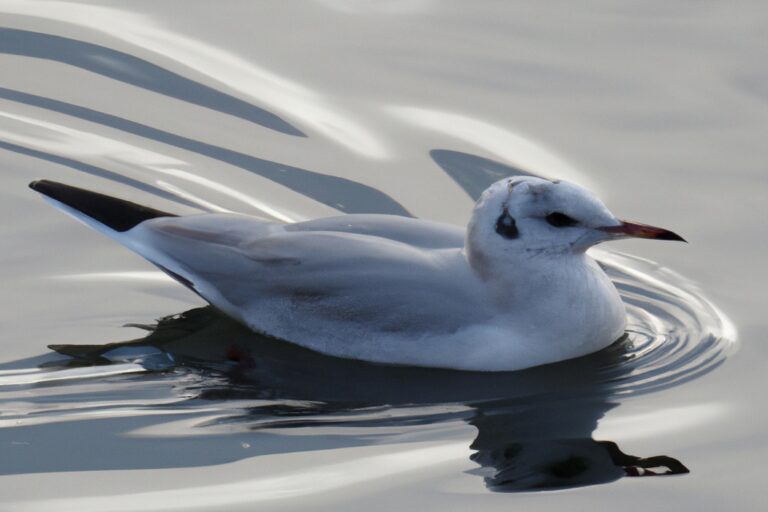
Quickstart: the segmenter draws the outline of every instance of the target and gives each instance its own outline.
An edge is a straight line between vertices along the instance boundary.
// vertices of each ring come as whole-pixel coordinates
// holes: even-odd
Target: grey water
[[[0,510],[360,510],[439,508],[446,510],[667,509],[761,510],[761,462],[768,453],[763,375],[765,316],[766,127],[768,120],[764,82],[766,11],[758,2],[740,5],[646,3],[634,6],[593,1],[577,9],[565,3],[354,2],[343,0],[211,4],[203,2],[0,2],[0,162],[2,185],[0,324]],[[248,332],[131,253],[50,208],[25,186],[34,179],[46,177],[179,213],[235,210],[288,222],[342,213],[395,213],[463,225],[483,187],[502,177],[520,173],[573,180],[597,192],[618,216],[675,230],[691,242],[687,245],[645,241],[621,242],[594,253],[616,284],[629,310],[627,335],[605,351],[572,361],[511,373],[490,374],[382,366],[327,357]]]

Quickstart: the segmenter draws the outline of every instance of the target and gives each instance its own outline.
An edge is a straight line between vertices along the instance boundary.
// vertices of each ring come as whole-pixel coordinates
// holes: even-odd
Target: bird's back
[[[381,216],[345,216],[340,226],[336,218],[297,224],[283,225],[238,215],[212,214],[198,216],[153,219],[138,226],[132,232],[131,248],[171,273],[180,276],[207,300],[258,330],[294,341],[298,332],[311,325],[314,337],[322,339],[327,331],[338,333],[358,329],[370,336],[376,332],[395,333],[413,337],[453,331],[481,316],[474,278],[464,262],[459,240],[450,227],[443,227],[443,233],[419,240],[433,247],[420,247],[403,241],[418,237],[418,230],[430,230],[419,221]]]

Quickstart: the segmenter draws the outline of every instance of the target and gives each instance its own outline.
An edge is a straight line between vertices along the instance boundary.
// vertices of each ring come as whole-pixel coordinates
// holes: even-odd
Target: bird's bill
[[[600,230],[610,234],[616,238],[622,238],[629,237],[663,240],[681,241],[686,242],[682,237],[671,231],[665,229],[643,224],[622,221],[618,226],[610,226],[599,228]]]

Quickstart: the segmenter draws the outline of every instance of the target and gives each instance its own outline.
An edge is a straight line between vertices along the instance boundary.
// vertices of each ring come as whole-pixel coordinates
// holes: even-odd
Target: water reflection
[[[478,435],[470,447],[477,451],[471,458],[484,468],[477,473],[482,474],[488,487],[500,491],[518,491],[536,489],[552,489],[583,486],[610,482],[625,476],[645,476],[683,474],[689,472],[685,465],[675,458],[664,455],[641,457],[624,453],[615,442],[596,440],[591,437],[599,419],[610,409],[617,406],[599,394],[600,386],[596,384],[590,397],[575,395],[569,400],[564,396],[550,402],[545,399],[534,402],[524,401],[495,403],[491,406],[478,407],[476,416],[468,421],[478,429]],[[569,379],[571,375],[566,373],[559,378]]]
[[[111,6],[66,2],[46,3],[43,10],[38,2],[5,0],[1,12],[31,19],[34,26],[45,20],[55,24],[72,25],[104,35],[108,45],[120,40],[121,46],[129,45],[143,54],[152,53],[157,59],[200,73],[210,83],[216,83],[245,97],[251,98],[258,104],[286,114],[319,135],[351,151],[369,158],[382,159],[391,156],[387,144],[341,105],[320,92],[311,88],[303,81],[295,81],[256,64],[253,60],[214,44],[200,34],[188,36],[174,30],[176,23],[165,23],[153,16]],[[44,58],[65,57],[60,60],[120,80],[122,75],[113,76],[111,66],[138,75],[137,84],[129,80],[124,81],[194,103],[197,98],[186,93],[188,88],[202,96],[209,108],[224,105],[225,112],[282,132],[297,135],[305,135],[299,129],[271,112],[261,112],[250,103],[243,102],[243,111],[230,111],[229,107],[237,107],[240,100],[227,94],[213,93],[197,82],[188,80],[164,69],[144,66],[144,60],[110,48],[78,40],[66,49],[51,48],[51,43],[63,40],[65,46],[69,39],[43,33],[51,38],[40,41],[42,48],[21,47],[13,41],[8,45],[18,54]],[[28,44],[37,43],[34,35],[38,32],[18,31],[23,33],[13,36]],[[142,73],[148,74],[150,78],[167,78],[153,81],[146,87]],[[93,56],[107,59],[107,63],[98,62]]]
[[[544,177],[539,175],[486,158],[464,152],[442,149],[435,149],[430,151],[430,155],[434,162],[440,166],[472,199],[477,200],[480,196],[490,185],[506,177],[519,176],[531,176]]]
[[[286,134],[298,136],[306,136],[300,130],[273,113],[210,87],[189,79],[135,56],[106,47],[78,40],[37,32],[8,28],[0,28],[0,53],[10,54],[52,60],[78,67],[128,84],[237,117]]]
[[[592,435],[598,421],[615,403],[616,370],[634,349],[628,337],[598,354],[558,364],[512,373],[476,373],[377,365],[328,357],[290,344],[256,335],[207,306],[161,320],[145,338],[129,342],[95,346],[51,346],[56,351],[76,358],[69,364],[106,364],[116,360],[156,364],[160,357],[170,364],[201,368],[224,377],[199,386],[194,403],[256,402],[254,406],[240,408],[196,423],[207,428],[224,425],[250,431],[273,432],[288,429],[375,428],[426,425],[460,419],[477,428],[477,436],[471,444],[472,458],[489,488],[502,491],[560,488],[604,483],[626,476],[681,474],[688,471],[682,462],[664,454],[645,457],[624,454],[615,442],[593,440]],[[368,436],[343,436],[342,446],[367,444]],[[235,455],[231,450],[221,450],[206,463],[217,463]],[[202,463],[199,455],[180,457],[188,463]],[[146,458],[142,467],[152,467],[154,458]],[[324,441],[325,449],[340,447]]]
[[[626,397],[667,389],[711,371],[723,362],[736,334],[725,317],[681,277],[646,261],[604,252],[598,257],[628,306],[628,332],[625,338],[599,353],[573,360],[517,372],[479,373],[380,365],[325,356],[285,342],[255,334],[209,307],[194,309],[149,325],[133,325],[146,330],[146,336],[132,341],[102,345],[51,345],[60,354],[13,363],[0,368],[0,446],[5,446],[5,474],[102,470],[197,467],[283,454],[334,451],[334,461],[355,450],[355,456],[378,461],[381,447],[392,447],[379,472],[368,472],[366,478],[428,468],[471,458],[489,490],[504,491],[555,489],[605,483],[627,476],[675,475],[689,471],[673,454],[626,454],[619,444],[628,429],[617,429],[613,440],[593,439],[598,422]],[[323,465],[294,468],[278,480],[282,490],[305,493],[292,478],[333,469]],[[249,489],[278,484],[260,477],[238,484]],[[477,430],[471,442],[465,435],[443,434],[469,424]],[[334,471],[360,471],[359,463],[334,462]],[[333,486],[348,485],[361,475],[341,475]],[[422,459],[433,452],[435,460]]]
[[[199,308],[143,326],[147,335],[132,341],[102,345],[51,345],[52,349],[70,358],[52,355],[0,368],[0,445],[5,446],[7,463],[1,470],[8,474],[207,466],[281,454],[334,451],[334,461],[351,449],[374,462],[381,446],[392,446],[393,454],[365,478],[471,459],[490,490],[501,491],[556,489],[605,483],[627,476],[675,475],[689,471],[673,454],[625,454],[619,443],[627,429],[616,430],[617,439],[603,440],[592,438],[599,421],[626,397],[663,390],[707,373],[723,362],[735,335],[727,319],[681,277],[640,259],[602,252],[599,260],[623,296],[629,316],[627,336],[602,352],[573,360],[517,372],[483,373],[379,365],[330,357],[284,342],[255,334],[209,307]],[[469,424],[477,430],[473,440],[457,445],[455,434],[446,438],[442,431]],[[330,468],[309,466],[291,469],[290,475],[321,473]],[[303,492],[289,476],[277,478],[287,492]],[[349,484],[361,475],[341,475],[333,486]],[[249,488],[276,484],[258,479],[241,483]],[[414,459],[414,453],[435,454],[435,460]],[[334,468],[358,467],[355,461],[335,463]]]
[[[374,188],[352,180],[324,174],[259,158],[240,152],[192,139],[113,115],[58,100],[0,87],[0,98],[67,115],[136,135],[205,156],[240,168],[269,179],[298,193],[345,213],[380,213],[410,216],[409,212],[399,203],[386,194]],[[78,170],[106,177],[109,171],[85,168],[78,162],[26,148],[7,148],[28,154],[34,151],[35,156],[53,161],[68,160],[65,164]]]
[[[406,106],[392,106],[387,109],[394,117],[418,127],[453,137],[465,143],[469,143],[506,161],[512,163],[517,169],[545,169],[550,176],[579,183],[592,190],[600,190],[590,179],[567,162],[559,157],[551,150],[536,142],[531,138],[509,130],[505,127],[453,112]]]
[[[196,208],[199,206],[197,202],[190,201],[178,195],[119,173],[80,161],[51,153],[30,148],[0,140],[0,148],[9,151],[68,167],[83,173],[104,178],[116,183],[120,183],[174,202]]]

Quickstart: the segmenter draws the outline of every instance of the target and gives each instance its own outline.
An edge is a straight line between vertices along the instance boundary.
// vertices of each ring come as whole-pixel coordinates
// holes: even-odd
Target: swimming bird
[[[46,180],[34,181],[29,186],[62,210],[136,252],[226,314],[258,332],[330,355],[379,363],[483,371],[511,371],[582,356],[600,350],[623,336],[627,314],[616,287],[586,250],[599,243],[628,237],[683,241],[681,237],[665,229],[619,220],[589,191],[573,183],[525,176],[502,179],[489,187],[476,202],[466,229],[431,221],[391,215],[352,214],[284,224],[242,214],[206,213],[183,217],[91,191]]]

